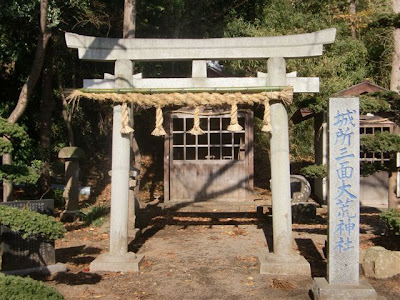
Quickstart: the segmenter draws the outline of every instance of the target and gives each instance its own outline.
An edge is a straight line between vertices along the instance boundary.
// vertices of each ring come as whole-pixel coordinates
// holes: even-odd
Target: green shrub
[[[63,226],[63,224],[57,221],[54,217],[45,215],[32,211],[28,209],[21,209],[13,207],[8,206],[0,205],[0,224],[9,227],[12,231],[17,231],[21,233],[22,238],[33,237],[42,237],[51,240],[55,240],[63,237],[66,230]]]
[[[0,300],[20,300],[24,299],[28,300],[60,300],[65,299],[56,289],[45,285],[42,282],[36,281],[30,278],[24,278],[16,276],[7,275],[7,276],[0,274]]]
[[[65,198],[63,196],[63,190],[55,189],[53,189],[54,205],[55,207],[65,209]]]
[[[388,209],[387,211],[380,213],[380,217],[386,224],[390,233],[394,235],[400,236],[400,211],[399,211],[395,209]]]
[[[325,165],[310,165],[306,167],[305,167],[300,170],[300,174],[308,178],[323,178],[327,176],[328,174],[327,166]]]
[[[79,216],[82,221],[83,221],[85,226],[94,225],[92,226],[100,227],[105,221],[110,211],[110,207],[106,205],[91,205],[80,210],[79,212]]]

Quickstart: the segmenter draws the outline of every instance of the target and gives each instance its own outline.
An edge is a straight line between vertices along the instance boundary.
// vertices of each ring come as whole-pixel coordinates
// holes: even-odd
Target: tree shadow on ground
[[[54,281],[60,284],[65,284],[73,286],[76,285],[88,285],[95,284],[99,283],[102,279],[102,278],[103,277],[98,274],[94,273],[81,272],[75,273],[66,272],[62,272],[53,277],[53,281]]]
[[[382,236],[378,236],[371,239],[371,240],[375,245],[384,247],[385,248],[388,250],[395,251],[400,251],[400,236],[390,235],[386,235]]]
[[[327,270],[327,265],[326,260],[322,257],[320,253],[317,249],[312,239],[306,238],[296,238],[295,241],[297,245],[301,255],[306,258],[306,259],[310,264],[312,277],[325,277]]]
[[[56,249],[56,261],[63,263],[71,263],[76,265],[87,264],[95,259],[95,255],[101,253],[101,249],[96,247],[89,247],[82,245],[80,246],[72,247]]]
[[[387,226],[383,220],[380,217],[381,210],[376,208],[372,207],[361,206],[360,211],[360,225],[365,225],[370,226],[372,233],[376,236],[370,239],[374,245],[381,246],[389,250],[396,251],[400,251],[400,236],[396,236],[392,234],[388,231]],[[363,233],[367,233],[365,229],[359,229]]]
[[[152,206],[148,205],[145,209],[138,214],[138,216],[142,216],[138,221],[139,227],[142,228],[142,234],[128,244],[128,250],[137,253],[147,240],[148,240],[167,226],[171,225],[182,226],[182,229],[186,229],[190,226],[207,226],[210,228],[215,225],[232,225],[236,226],[243,225],[256,225],[261,228],[260,224],[259,213],[255,212],[184,212],[176,211],[173,209],[163,210],[157,206]]]
[[[269,252],[273,252],[274,251],[273,246],[273,235],[272,220],[272,216],[271,211],[269,211],[265,214],[259,215],[259,218],[261,222],[259,224],[259,228],[262,228],[267,244]]]

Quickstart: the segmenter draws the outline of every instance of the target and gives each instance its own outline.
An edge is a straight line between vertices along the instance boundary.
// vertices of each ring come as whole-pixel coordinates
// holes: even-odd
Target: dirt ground
[[[192,213],[164,212],[155,207],[148,206],[142,213],[148,218],[143,221],[146,225],[141,236],[129,244],[129,250],[146,255],[139,273],[89,273],[89,263],[100,254],[108,251],[109,236],[101,228],[84,227],[79,223],[68,224],[68,232],[63,240],[56,241],[56,260],[67,264],[69,271],[50,278],[40,278],[47,284],[55,287],[68,299],[231,299],[310,299],[310,289],[312,285],[312,278],[307,276],[269,276],[259,274],[258,254],[268,252],[272,237],[270,216],[266,213]],[[313,277],[324,277],[326,272],[326,262],[324,258],[323,249],[326,237],[326,210],[318,209],[318,218],[293,224],[294,248],[310,262]],[[382,235],[382,226],[376,211],[364,210],[361,215],[361,249],[376,245],[381,245],[394,249],[400,246]],[[382,280],[367,279],[377,291],[380,299],[400,299],[400,275],[390,279]]]

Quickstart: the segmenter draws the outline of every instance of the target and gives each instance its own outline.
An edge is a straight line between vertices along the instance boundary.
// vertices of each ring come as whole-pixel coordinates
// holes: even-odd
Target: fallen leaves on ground
[[[272,284],[271,282],[270,287],[283,290],[290,290],[295,288],[294,285],[289,282],[285,280],[274,278],[272,280]]]
[[[246,230],[239,228],[235,227],[234,229],[229,231],[225,231],[224,234],[226,234],[230,236],[237,236],[241,235],[245,236],[249,234],[248,233]]]
[[[256,262],[258,261],[256,257],[252,256],[248,257],[238,256],[237,257],[236,256],[237,260],[245,262]]]

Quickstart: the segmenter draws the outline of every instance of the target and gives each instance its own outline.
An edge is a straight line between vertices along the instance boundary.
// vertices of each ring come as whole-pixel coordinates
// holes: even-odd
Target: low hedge
[[[380,218],[385,222],[390,233],[397,236],[400,236],[400,211],[395,209],[388,209],[387,211],[383,212],[380,214]]]
[[[66,230],[61,222],[57,221],[54,217],[45,215],[32,211],[28,209],[20,209],[18,208],[0,205],[0,224],[8,227],[13,231],[17,231],[21,233],[22,238],[33,237],[41,237],[45,239],[51,240],[55,240],[63,237]]]
[[[16,276],[6,275],[0,274],[0,300],[19,300],[23,299],[36,300],[61,300],[65,299],[55,288],[44,285],[42,282],[36,281],[30,278],[25,278]]]
[[[327,165],[317,165],[313,164],[315,165],[311,165],[304,167],[300,170],[300,174],[306,177],[307,178],[323,178],[328,176],[328,169]]]

